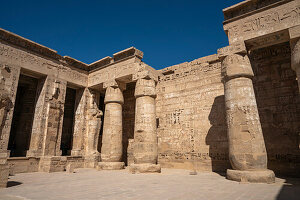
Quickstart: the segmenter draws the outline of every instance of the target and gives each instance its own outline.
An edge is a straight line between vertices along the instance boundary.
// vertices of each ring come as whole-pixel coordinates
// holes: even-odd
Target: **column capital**
[[[118,103],[123,104],[124,102],[123,94],[122,93],[121,89],[117,87],[118,88],[113,87],[109,86],[111,87],[107,87],[106,90],[104,102],[105,104],[110,103]]]
[[[126,83],[121,82],[116,80],[117,79],[114,79],[107,81],[103,83],[103,88],[107,89],[109,87],[116,88],[120,88],[122,91],[126,89]]]
[[[251,78],[254,76],[253,72],[248,55],[247,55],[232,54],[225,57],[222,62],[222,69],[221,73],[224,81],[240,77],[246,77]]]
[[[294,40],[290,42],[291,50],[291,67],[295,72],[296,70],[296,72],[300,70],[300,37],[296,39],[294,39]]]
[[[221,48],[217,50],[219,59],[223,60],[226,57],[233,54],[239,54],[243,55],[247,54],[247,51],[244,41],[240,42],[237,42],[225,47]]]
[[[141,78],[137,80],[135,90],[135,94],[134,94],[136,98],[143,96],[150,96],[154,98],[156,98],[156,92],[155,81],[152,79],[147,79]]]

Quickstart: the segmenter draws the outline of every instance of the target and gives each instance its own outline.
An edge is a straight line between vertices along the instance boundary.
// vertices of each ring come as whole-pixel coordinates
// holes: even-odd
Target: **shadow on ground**
[[[22,184],[22,182],[12,181],[8,181],[7,186],[8,187],[12,187],[17,186]]]
[[[283,179],[285,179],[285,182],[281,189],[276,198],[276,200],[299,200],[300,198],[300,179],[292,178],[288,178],[284,177]],[[282,178],[281,176],[280,178]]]

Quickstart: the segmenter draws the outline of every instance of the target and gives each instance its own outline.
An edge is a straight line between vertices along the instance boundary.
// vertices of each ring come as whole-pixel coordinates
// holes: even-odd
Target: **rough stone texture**
[[[269,170],[263,170],[257,171],[259,170],[251,171],[247,171],[235,170],[227,169],[227,179],[236,181],[241,182],[261,183],[274,183],[275,181],[275,175],[273,171]]]
[[[9,166],[10,175],[12,175],[20,173],[25,173],[38,172],[39,166],[39,158],[29,157],[11,157],[10,159],[9,157],[7,161]]]
[[[197,59],[188,63],[184,63],[166,68],[160,71],[164,74],[159,77],[157,88],[156,106],[158,133],[158,162],[164,167],[172,168],[195,169],[203,171],[224,171],[231,166],[228,159],[228,145],[225,116],[224,93],[224,87],[221,81],[221,63],[216,55],[206,57]]]
[[[232,180],[255,182],[263,181],[270,182],[275,182],[275,175],[272,180],[269,174],[266,176],[270,179],[265,178],[266,173],[258,174],[252,176],[256,171],[267,170],[267,155],[258,112],[252,81],[251,79],[254,75],[247,55],[232,54],[225,57],[222,63],[222,74],[224,83],[226,115],[228,131],[227,130],[229,145],[229,158],[232,168],[239,171],[253,171],[251,172],[232,172],[231,170],[227,170],[228,175],[226,176]],[[259,177],[261,174],[262,178]]]
[[[67,163],[67,157],[55,156],[43,156],[45,157],[41,157],[39,164],[39,172],[47,172],[49,173],[54,172],[58,172],[65,171]]]
[[[133,152],[134,166],[131,167],[133,174],[136,170],[142,173],[147,172],[160,172],[160,165],[155,166],[157,163],[158,150],[157,148],[156,115],[155,100],[156,96],[155,81],[151,79],[138,79],[136,84],[135,93],[136,100],[135,119],[134,135],[133,148]]]
[[[7,185],[9,174],[9,165],[6,163],[0,163],[0,188],[5,187],[7,187]]]
[[[161,173],[161,166],[158,164],[144,163],[142,164],[131,164],[129,168],[129,171],[134,174],[137,173]]]
[[[106,90],[104,104],[105,102],[105,112],[103,130],[102,142],[101,155],[101,162],[120,162],[122,158],[122,149],[123,151],[122,142],[122,105],[124,102],[122,91],[118,88],[112,87],[108,87]]]
[[[99,162],[97,168],[99,170],[117,170],[124,169],[124,165],[125,166],[124,162]]]
[[[288,43],[281,44],[256,50],[251,53],[249,58],[252,64],[254,75],[253,82],[258,109],[268,157],[268,168],[274,170],[276,175],[280,175],[299,176],[300,171],[294,169],[299,169],[300,165],[299,139],[300,121],[300,114],[299,110],[300,100],[300,95],[297,84],[295,72],[291,69],[291,51]]]

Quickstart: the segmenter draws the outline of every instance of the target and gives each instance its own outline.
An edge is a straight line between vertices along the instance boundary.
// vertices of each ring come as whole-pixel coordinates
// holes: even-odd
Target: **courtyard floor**
[[[240,200],[244,199],[249,200],[300,200],[300,179],[285,179],[277,178],[275,184],[249,184],[230,181],[225,179],[225,177],[216,173],[199,173],[196,175],[189,175],[189,170],[163,169],[161,174],[129,174],[127,170],[113,171],[99,171],[92,169],[77,169],[75,173],[58,172],[56,173],[35,173],[17,174],[9,178],[8,188],[0,189],[0,200],[63,200],[67,199],[74,200],[80,199],[85,200],[95,199],[124,200],[128,199],[141,200],[145,200],[149,199],[154,200],[158,199],[162,200],[166,199],[175,200],[183,199],[190,200],[198,199],[208,200],[212,199],[233,200]]]

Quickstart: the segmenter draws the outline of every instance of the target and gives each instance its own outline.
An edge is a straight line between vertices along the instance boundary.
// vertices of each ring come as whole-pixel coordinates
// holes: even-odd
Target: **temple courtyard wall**
[[[300,20],[300,1],[288,1],[282,0],[265,3],[258,1],[246,1],[223,10],[225,20],[223,25],[229,40],[229,45],[218,50],[215,54],[162,69],[157,71],[143,61],[143,52],[133,47],[121,51],[90,64],[84,63],[68,56],[61,56],[56,51],[4,30],[0,30],[0,186],[5,186],[9,175],[30,172],[54,172],[65,171],[72,172],[77,168],[95,168],[99,170],[118,170],[128,167],[130,173],[160,173],[162,168],[173,168],[203,171],[227,172],[227,178],[234,181],[274,183],[276,175],[300,177]]]

